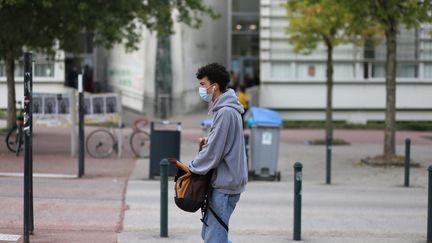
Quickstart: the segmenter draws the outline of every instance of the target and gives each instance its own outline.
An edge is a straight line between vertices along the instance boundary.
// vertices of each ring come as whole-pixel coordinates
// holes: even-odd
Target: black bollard
[[[331,184],[331,163],[332,145],[332,137],[328,136],[330,137],[326,137],[326,184]]]
[[[161,189],[160,214],[161,219],[160,220],[160,237],[168,237],[168,167],[169,163],[167,159],[162,159],[160,163],[160,183]]]
[[[432,164],[428,169],[428,205],[427,224],[427,242],[432,242]]]
[[[293,240],[298,241],[302,240],[301,239],[301,214],[302,186],[302,165],[300,162],[296,162],[293,167],[294,167],[294,215],[293,236]]]
[[[29,235],[33,233],[34,224],[33,219],[33,198],[32,183],[33,179],[32,150],[32,86],[33,80],[32,57],[33,57],[32,53],[26,52],[24,55],[24,125],[23,129],[24,133],[24,183],[23,222],[23,242],[28,243],[30,239]]]
[[[405,187],[409,187],[410,165],[410,147],[411,143],[410,139],[407,138],[405,141],[405,178],[404,183]]]

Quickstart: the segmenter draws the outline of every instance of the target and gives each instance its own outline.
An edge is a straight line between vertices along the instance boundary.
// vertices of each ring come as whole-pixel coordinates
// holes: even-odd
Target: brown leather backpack
[[[175,182],[175,202],[178,207],[183,210],[189,212],[195,212],[204,206],[210,188],[209,186],[211,178],[212,172],[205,175],[200,175],[192,173],[188,168],[188,167],[181,162],[177,160],[171,160],[172,164],[173,162],[177,168],[177,172],[174,180]]]

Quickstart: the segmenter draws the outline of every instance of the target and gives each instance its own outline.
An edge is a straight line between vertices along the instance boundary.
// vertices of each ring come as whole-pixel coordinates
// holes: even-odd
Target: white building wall
[[[260,35],[260,76],[261,80],[260,93],[260,106],[275,109],[281,112],[284,119],[295,120],[325,120],[326,92],[326,48],[321,44],[309,55],[303,55],[294,53],[287,37],[285,30],[288,25],[285,8],[281,5],[286,1],[277,1],[261,0]],[[364,78],[364,69],[363,49],[347,44],[339,46],[334,49],[334,78],[333,103],[335,120],[345,120],[353,122],[365,122],[369,120],[383,120],[384,116],[386,91],[384,78]],[[397,78],[396,106],[397,110],[396,116],[397,120],[432,120],[432,70],[431,66],[432,46],[425,46],[427,42],[421,42],[422,53],[418,78]],[[310,75],[309,70],[314,69],[314,75]]]
[[[99,55],[103,55],[107,58],[105,62],[106,82],[102,82],[103,86],[106,86],[108,90],[120,92],[122,96],[122,103],[124,106],[138,111],[145,112],[144,108],[146,104],[144,99],[146,95],[150,96],[154,96],[154,89],[151,83],[154,82],[155,60],[156,56],[155,52],[156,46],[156,40],[155,35],[146,30],[143,34],[141,42],[138,45],[138,50],[134,51],[129,51],[121,44],[115,46],[110,50],[105,50]],[[98,66],[103,66],[103,63]]]
[[[213,0],[205,0],[205,4],[210,5],[216,11],[222,15],[218,20],[213,20],[208,17],[204,17],[202,25],[199,29],[194,29],[183,24],[175,24],[176,34],[171,38],[172,48],[173,80],[173,93],[174,99],[173,106],[173,110],[176,114],[188,112],[197,108],[206,105],[200,98],[198,94],[198,86],[199,82],[196,78],[196,73],[198,68],[208,63],[217,62],[223,65],[227,65],[227,30],[228,22],[227,1]]]
[[[172,108],[173,114],[186,113],[198,107],[203,107],[203,103],[199,98],[197,90],[198,84],[195,75],[197,69],[201,66],[211,62],[218,62],[226,65],[227,55],[226,44],[227,22],[227,1],[211,0],[206,0],[205,3],[212,6],[215,10],[223,16],[219,19],[213,20],[204,15],[202,24],[199,29],[194,29],[184,24],[176,23],[174,25],[175,34],[171,36],[171,55],[173,83],[173,92]],[[155,78],[156,58],[157,40],[155,35],[146,30],[137,51],[127,53],[122,45],[118,45],[106,52],[107,80],[106,86],[111,90],[121,91],[122,95],[122,102],[124,106],[145,113],[153,114],[155,104]],[[175,19],[177,13],[173,12],[173,18]]]
[[[65,66],[64,62],[65,56],[63,51],[57,51],[54,57],[54,61],[47,61],[46,57],[37,53],[33,53],[33,57],[35,61],[34,64],[42,64],[53,63],[52,68],[47,69],[50,75],[44,76],[35,76],[35,69],[33,65],[33,69],[34,74],[33,81],[33,92],[54,93],[69,93],[69,88],[64,86],[65,74]],[[4,73],[4,76],[0,76],[0,109],[7,109],[7,101],[8,97],[6,77]],[[23,101],[24,93],[24,89],[23,85],[24,77],[20,75],[15,77],[15,83],[16,101]],[[16,69],[21,68],[16,63]]]

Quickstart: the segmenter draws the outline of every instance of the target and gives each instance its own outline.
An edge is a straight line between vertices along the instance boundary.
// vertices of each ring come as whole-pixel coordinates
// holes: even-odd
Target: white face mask
[[[207,93],[208,88],[203,87],[199,87],[199,94],[202,99],[207,102],[210,102],[212,100],[213,94],[215,92],[213,92],[210,94]],[[213,86],[211,84],[211,86],[209,88]]]

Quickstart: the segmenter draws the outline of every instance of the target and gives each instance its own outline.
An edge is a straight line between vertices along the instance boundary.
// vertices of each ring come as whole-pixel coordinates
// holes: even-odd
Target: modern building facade
[[[33,78],[34,83],[33,88],[33,92],[45,92],[66,93],[68,89],[64,86],[65,78],[65,53],[62,51],[57,51],[53,57],[49,57],[42,55],[34,55]],[[15,72],[15,81],[16,101],[23,101],[24,89],[23,83],[24,77],[23,79],[24,67],[22,60],[16,63]],[[5,65],[0,59],[0,108],[7,108],[7,93],[6,70]]]
[[[197,92],[198,82],[195,75],[198,68],[211,62],[217,62],[227,65],[227,45],[226,36],[228,23],[227,8],[227,1],[220,1],[210,0],[205,2],[222,15],[219,19],[213,20],[206,16],[203,17],[202,25],[198,30],[181,23],[174,23],[174,34],[170,37],[163,40],[157,39],[154,33],[145,31],[137,52],[127,52],[124,47],[119,45],[110,50],[97,49],[95,73],[105,81],[102,86],[108,87],[109,90],[120,91],[122,95],[122,102],[124,106],[146,114],[152,114],[162,117],[187,113],[205,105],[201,100]],[[175,11],[172,18],[176,18]]]
[[[259,0],[228,0],[230,16],[228,35],[229,47],[228,51],[229,59],[229,66],[235,74],[237,80],[236,80],[239,85],[252,86],[259,83],[259,19]]]
[[[286,11],[283,5],[286,1],[276,0],[260,0],[260,7],[260,105],[280,111],[284,119],[295,120],[325,120],[326,92],[326,49],[324,45],[319,45],[317,49],[309,55],[302,55],[294,53],[286,35],[286,29],[288,25]],[[374,46],[364,46],[342,45],[334,48],[334,86],[333,97],[334,119],[357,123],[364,123],[371,120],[383,120],[385,115],[385,101],[386,97],[385,84],[385,45],[382,43]],[[417,30],[401,29],[397,42],[397,70],[396,119],[400,121],[407,120],[432,120],[432,39],[430,35],[431,26],[425,25]]]
[[[92,73],[93,90],[99,92],[111,91],[121,93],[123,106],[148,115],[167,116],[189,112],[197,108],[206,107],[198,95],[198,82],[195,75],[198,68],[211,62],[217,62],[227,66],[228,59],[227,55],[228,9],[227,1],[211,0],[203,1],[221,15],[216,21],[206,16],[202,16],[202,26],[198,29],[194,29],[182,23],[174,22],[174,34],[169,38],[159,41],[155,34],[147,30],[142,33],[142,40],[138,45],[138,51],[129,52],[120,44],[109,50],[101,48],[93,48],[87,40],[87,34],[82,35],[82,53],[78,55],[72,55],[61,50],[57,51],[54,59],[47,59],[41,55],[36,55],[34,70],[34,92],[64,93],[72,89],[66,86],[69,81],[68,73],[74,68],[79,72],[85,65],[89,66]],[[7,88],[4,65],[0,60],[0,93],[0,108],[7,108]],[[22,95],[23,89],[22,64],[18,63],[16,74],[16,96],[18,100]],[[173,11],[173,18],[176,18],[177,13]]]
[[[214,21],[205,16],[201,29],[193,29],[181,23],[174,23],[175,34],[164,40],[158,40],[154,34],[145,31],[137,52],[127,52],[120,44],[109,50],[87,46],[85,53],[81,54],[82,65],[87,64],[92,68],[94,81],[100,91],[121,91],[123,106],[147,114],[166,116],[189,112],[205,105],[197,94],[197,82],[195,76],[197,68],[210,62],[218,62],[226,65],[234,73],[233,77],[238,85],[247,85],[252,105],[266,107],[279,111],[284,119],[293,120],[324,120],[326,99],[326,50],[323,44],[309,55],[296,54],[289,43],[285,28],[289,25],[284,6],[286,0],[206,0],[222,17]],[[357,123],[384,119],[386,94],[385,87],[385,46],[382,42],[377,45],[356,46],[352,45],[339,45],[334,50],[334,86],[333,97],[334,119]],[[406,120],[417,121],[432,120],[432,38],[429,34],[432,30],[432,25],[423,25],[420,29],[414,30],[401,29],[398,37],[397,56],[397,76],[396,119],[402,121]],[[37,55],[34,70],[34,91],[39,92],[51,92],[64,93],[69,89],[64,85],[72,57],[62,51],[58,51],[53,60]],[[16,73],[17,97],[22,97],[22,64],[18,64]],[[0,90],[6,94],[6,81],[4,65],[0,61]],[[7,95],[0,95],[0,108],[7,107]]]

